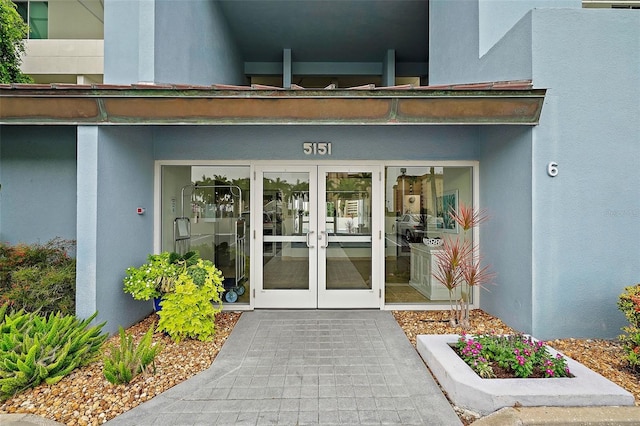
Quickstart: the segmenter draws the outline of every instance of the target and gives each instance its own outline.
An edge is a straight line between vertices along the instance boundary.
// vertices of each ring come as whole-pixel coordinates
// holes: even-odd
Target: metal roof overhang
[[[367,90],[293,90],[189,88],[137,85],[132,86],[92,87],[79,86],[38,88],[31,85],[19,88],[6,85],[0,88],[0,124],[31,125],[532,125],[538,124],[545,95],[545,89],[508,90],[460,89],[440,90],[431,88],[406,90],[383,89]]]

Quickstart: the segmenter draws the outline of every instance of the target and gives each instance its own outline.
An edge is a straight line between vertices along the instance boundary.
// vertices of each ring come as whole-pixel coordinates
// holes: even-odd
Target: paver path
[[[362,310],[318,311],[258,311],[244,313],[210,368],[134,409],[110,421],[107,425],[407,425],[461,425],[460,421],[390,312]]]

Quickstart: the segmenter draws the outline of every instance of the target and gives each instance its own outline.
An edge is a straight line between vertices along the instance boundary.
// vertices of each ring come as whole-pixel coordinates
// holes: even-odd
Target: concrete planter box
[[[456,354],[450,345],[454,345],[458,341],[459,335],[418,335],[417,340],[417,350],[451,400],[455,405],[475,412],[481,415],[487,415],[503,407],[522,406],[634,406],[634,396],[629,392],[579,363],[567,357],[567,364],[574,378],[497,379],[482,379]],[[558,352],[549,347],[553,356]]]

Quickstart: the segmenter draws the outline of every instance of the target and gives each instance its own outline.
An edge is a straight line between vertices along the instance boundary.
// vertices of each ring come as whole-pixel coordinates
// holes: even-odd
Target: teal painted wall
[[[156,159],[197,159],[278,160],[307,160],[322,161],[322,158],[305,156],[302,149],[302,143],[306,141],[332,141],[332,156],[326,160],[469,160],[477,159],[477,128],[473,126],[217,126],[176,127],[156,127],[154,134]]]
[[[243,64],[225,21],[216,2],[207,0],[165,0],[161,1],[147,0],[119,0],[105,2],[104,46],[104,82],[112,84],[128,84],[142,82],[208,85],[216,83],[227,84],[245,84]]]
[[[140,82],[155,82],[154,58],[155,54],[155,0],[119,0],[117,1],[106,1],[104,5],[104,83],[115,84],[128,84]]]
[[[439,0],[429,0],[429,43],[430,47],[429,62],[429,85],[530,79],[532,71],[531,54],[531,29],[530,18],[525,17],[519,20],[516,25],[485,54],[480,54],[480,24],[478,0],[459,0],[455,1]],[[501,15],[497,12],[494,21],[501,22]],[[513,19],[512,13],[503,19]]]
[[[98,321],[108,321],[105,330],[115,333],[120,325],[127,326],[137,321],[152,311],[152,302],[136,301],[122,290],[126,267],[143,264],[148,254],[153,252],[153,183],[154,165],[151,129],[146,127],[79,127],[78,134],[78,271],[77,313],[84,317],[97,310],[99,314]],[[145,215],[138,215],[136,210],[139,206],[146,209]]]
[[[517,22],[521,19],[531,10],[535,8],[582,8],[581,0],[529,0],[525,1],[503,0],[477,0],[478,14],[478,32],[479,36],[478,51],[478,57],[482,57],[495,46],[500,44],[500,40],[516,26]],[[513,35],[509,35],[507,39],[513,39]]]
[[[526,332],[533,329],[533,309],[534,305],[532,283],[533,270],[532,259],[532,153],[533,149],[531,128],[499,126],[482,128],[480,132],[480,205],[485,209],[490,219],[480,226],[480,236],[481,252],[484,264],[489,266],[497,275],[493,283],[481,291],[481,308],[499,317],[516,329]]]
[[[153,248],[153,168],[155,159],[313,160],[302,153],[303,141],[331,141],[334,160],[480,160],[480,199],[493,218],[481,228],[482,252],[498,274],[497,283],[482,294],[481,307],[515,327],[543,339],[559,337],[616,337],[625,321],[614,304],[623,287],[640,281],[640,86],[640,15],[632,11],[565,9],[538,9],[527,11],[520,1],[515,9],[500,9],[482,0],[430,1],[430,84],[532,79],[535,87],[548,89],[538,127],[414,126],[235,126],[91,127],[30,127],[0,126],[0,233],[3,240],[78,236],[78,312],[85,317],[98,310],[112,332],[139,319],[151,310],[151,304],[134,301],[121,291],[125,267],[142,263]],[[123,84],[141,81],[195,83],[234,83],[240,78],[233,42],[222,25],[216,8],[205,2],[156,2],[152,0],[119,0],[105,3],[105,82]],[[175,34],[165,28],[172,23],[198,19],[216,54],[200,55],[199,34]],[[548,162],[559,163],[559,175],[553,179],[545,173]],[[138,217],[135,207],[145,207],[148,213]],[[43,221],[39,209],[54,213]]]
[[[536,87],[549,87],[540,124],[534,131],[533,170],[533,215],[535,283],[534,332],[538,336],[615,337],[626,321],[615,305],[624,287],[640,282],[640,56],[640,14],[623,10],[540,10],[532,12],[534,73],[533,77]],[[546,174],[546,165],[555,160],[559,166],[559,176],[550,179]]]
[[[640,120],[640,56],[634,53],[640,52],[640,15],[632,11],[579,9],[535,9],[528,12],[501,38],[493,34],[498,41],[480,58],[478,52],[481,31],[478,0],[447,2],[433,0],[430,4],[431,37],[430,84],[531,79],[535,87],[548,89],[539,125],[531,129],[482,128],[480,132],[480,193],[482,205],[499,216],[483,228],[481,245],[486,262],[495,265],[499,285],[482,294],[481,307],[515,327],[543,339],[562,337],[615,337],[626,322],[616,306],[617,298],[625,286],[638,283],[640,274]],[[494,7],[490,16],[496,22],[515,20],[512,12]],[[553,178],[546,175],[549,162],[559,163],[559,175]]]
[[[242,85],[247,83],[244,78],[244,65],[224,17],[220,11],[217,2],[208,0],[173,0],[156,2],[156,53],[155,62],[156,76],[155,81],[163,83],[182,83],[208,85],[216,83]]]
[[[76,239],[76,193],[75,189],[76,173],[76,136],[74,127],[44,126],[37,127],[21,126],[0,126],[0,218],[0,241],[12,243],[44,243],[56,237],[67,239]]]

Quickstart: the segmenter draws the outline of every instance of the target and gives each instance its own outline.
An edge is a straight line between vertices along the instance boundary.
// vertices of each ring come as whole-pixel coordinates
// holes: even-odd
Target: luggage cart
[[[191,250],[194,236],[198,239],[211,240],[212,260],[218,269],[222,270],[231,263],[230,254],[234,253],[233,262],[235,267],[233,271],[227,270],[223,271],[223,285],[225,290],[222,299],[229,303],[234,303],[247,291],[244,284],[247,280],[245,255],[246,245],[246,223],[241,214],[242,192],[238,186],[232,185],[206,185],[190,184],[182,187],[181,192],[182,205],[181,210],[181,216],[174,219],[174,251],[182,255]],[[209,190],[213,194],[215,203],[195,207],[197,200],[196,193]],[[211,228],[211,233],[192,234],[193,228],[207,226],[207,222]],[[188,197],[188,204],[194,216],[192,221],[185,212],[185,201]],[[225,192],[224,199],[217,199],[216,194]],[[232,220],[236,213],[239,219]],[[234,272],[234,276],[229,276]]]
[[[246,282],[245,255],[245,236],[246,228],[244,219],[241,218],[235,221],[235,232],[234,236],[235,240],[235,250],[236,254],[235,259],[235,277],[231,279],[225,278],[223,283],[225,290],[223,297],[226,302],[233,303],[237,301],[238,297],[243,295],[246,290],[244,284]]]
[[[191,230],[191,225],[189,217],[179,217],[174,219],[173,238],[174,236],[174,249],[173,251],[182,255],[188,252],[190,248]]]

